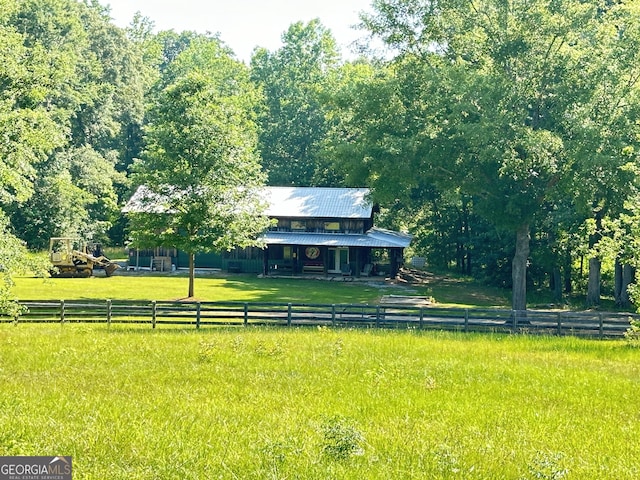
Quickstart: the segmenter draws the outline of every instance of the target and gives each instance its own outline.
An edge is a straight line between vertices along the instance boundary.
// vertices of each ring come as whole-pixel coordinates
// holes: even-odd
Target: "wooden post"
[[[378,304],[376,307],[376,325],[375,323],[376,328],[379,328],[380,324],[380,307]]]
[[[288,303],[287,318],[287,326],[290,327],[292,322],[292,304],[290,303]]]
[[[248,326],[248,304],[246,301],[244,304],[244,315],[243,326],[246,327]]]
[[[337,305],[333,304],[331,306],[331,323],[332,327],[335,326],[336,312],[336,306]]]
[[[63,323],[65,322],[65,300],[61,300],[60,303],[60,322]]]
[[[599,336],[601,340],[603,337],[603,315],[602,313],[598,313],[599,321]]]
[[[467,332],[468,332],[469,316],[469,309],[465,309],[464,327],[464,331]]]
[[[107,324],[109,328],[111,326],[112,308],[112,302],[109,298],[106,302],[107,308]]]
[[[156,300],[152,301],[152,328],[155,329],[156,327],[157,306]]]
[[[423,329],[424,327],[424,308],[420,306],[419,326],[419,329]]]
[[[196,309],[196,329],[198,329],[200,328],[201,316],[201,303],[199,302],[197,302]]]
[[[561,336],[562,334],[562,317],[560,313],[558,313],[557,316],[557,332],[558,336]]]

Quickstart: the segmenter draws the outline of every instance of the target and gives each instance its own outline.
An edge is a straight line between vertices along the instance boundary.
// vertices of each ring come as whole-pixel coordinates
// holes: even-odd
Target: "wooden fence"
[[[392,306],[352,304],[304,304],[278,303],[123,301],[108,300],[104,301],[24,301],[20,303],[27,309],[19,318],[0,317],[0,322],[31,323],[93,323],[145,325],[155,328],[162,326],[174,326],[199,328],[217,326],[315,326],[446,330],[470,332],[501,332],[581,336],[601,338],[613,338],[623,336],[630,325],[630,320],[640,318],[636,315],[605,312],[582,312],[529,310],[521,311],[490,309],[461,309],[433,307]]]

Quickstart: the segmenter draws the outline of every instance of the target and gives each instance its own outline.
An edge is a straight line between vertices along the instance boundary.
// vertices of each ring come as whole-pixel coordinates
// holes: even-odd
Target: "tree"
[[[141,79],[141,54],[127,39],[123,31],[111,24],[105,9],[98,4],[71,0],[7,0],[0,21],[7,59],[4,89],[1,94],[7,100],[0,108],[6,107],[6,115],[0,114],[0,123],[8,123],[3,130],[11,140],[4,143],[6,151],[1,153],[0,174],[5,165],[13,177],[3,185],[10,184],[20,202],[2,200],[16,233],[33,248],[40,248],[47,239],[40,236],[45,230],[48,235],[82,235],[93,232],[103,239],[118,210],[115,198],[116,187],[125,181],[124,173],[140,146],[131,137],[142,122],[144,84]],[[47,197],[55,201],[51,203],[43,201]],[[31,198],[34,188],[38,195]],[[70,186],[64,188],[66,178]],[[28,180],[19,185],[19,179]]]
[[[514,236],[515,251],[512,262],[512,308],[526,310],[527,265],[529,260],[531,227],[546,210],[548,204],[568,193],[575,179],[589,167],[576,141],[586,136],[586,131],[597,119],[586,106],[596,103],[609,63],[634,78],[632,62],[625,65],[615,57],[613,45],[623,41],[614,25],[621,18],[628,18],[633,12],[618,12],[617,19],[594,4],[573,0],[558,2],[507,2],[503,0],[463,1],[379,0],[374,2],[375,14],[363,18],[364,25],[399,53],[387,73],[362,86],[351,124],[367,145],[356,168],[365,173],[379,195],[406,196],[418,182],[434,182],[441,190],[459,188],[462,193],[473,196],[476,212],[501,229],[509,230]],[[615,134],[621,144],[630,139],[628,130]]]
[[[12,277],[30,267],[38,270],[29,260],[24,243],[17,238],[5,213],[9,209],[22,205],[32,196],[38,167],[52,151],[64,144],[65,129],[58,123],[61,110],[46,104],[52,79],[48,66],[53,60],[51,53],[39,45],[29,45],[24,36],[13,20],[21,5],[15,1],[0,3],[0,48],[3,60],[0,65],[0,130],[2,138],[0,142],[0,311],[16,316],[20,309],[11,296]]]
[[[137,182],[145,185],[148,193],[144,198],[160,209],[153,213],[143,210],[130,214],[133,243],[139,246],[154,246],[161,245],[175,247],[188,253],[190,270],[188,297],[194,296],[194,259],[197,252],[230,250],[235,247],[244,247],[257,244],[257,236],[270,225],[256,192],[264,182],[256,150],[257,139],[254,110],[259,97],[249,80],[246,67],[232,58],[229,51],[216,39],[197,39],[179,55],[167,69],[172,81],[159,93],[159,100],[149,114],[149,124],[146,129],[147,149],[137,169]]]
[[[323,164],[320,153],[329,125],[326,119],[326,110],[322,97],[323,90],[327,87],[331,72],[337,67],[338,55],[335,42],[330,32],[316,19],[305,25],[300,22],[291,25],[282,37],[283,46],[273,53],[261,48],[255,51],[251,63],[251,77],[263,90],[265,97],[265,105],[259,118],[260,129],[259,144],[264,168],[267,172],[270,185],[300,185],[305,186],[324,183]]]

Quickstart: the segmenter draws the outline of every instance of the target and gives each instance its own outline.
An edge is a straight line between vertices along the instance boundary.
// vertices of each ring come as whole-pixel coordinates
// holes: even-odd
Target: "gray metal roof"
[[[265,199],[269,205],[266,214],[272,217],[317,218],[370,218],[372,214],[372,206],[368,200],[369,188],[339,188],[317,187],[264,187]]]
[[[268,245],[292,245],[315,246],[340,247],[396,248],[404,248],[408,247],[413,237],[408,234],[374,227],[364,234],[317,233],[285,232],[270,231],[265,233],[262,237],[263,241]]]
[[[294,187],[273,187],[267,186],[258,190],[259,194],[268,205],[265,214],[271,217],[314,218],[333,218],[366,219],[372,216],[372,207],[367,198],[370,189],[363,188]],[[152,192],[145,186],[140,186],[122,210],[126,213],[131,212],[168,213],[168,198]]]

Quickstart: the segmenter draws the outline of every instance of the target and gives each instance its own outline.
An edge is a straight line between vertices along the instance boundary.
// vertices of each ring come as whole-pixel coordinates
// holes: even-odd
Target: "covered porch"
[[[266,245],[263,258],[263,275],[310,275],[358,277],[396,276],[403,262],[403,252],[413,238],[408,234],[377,228],[373,228],[363,234],[288,232],[269,231],[262,237]]]

